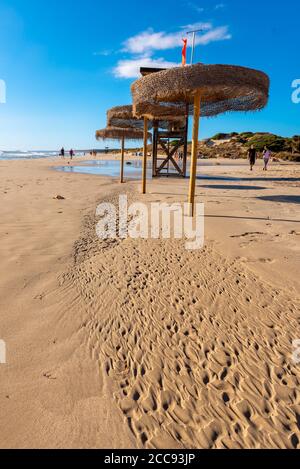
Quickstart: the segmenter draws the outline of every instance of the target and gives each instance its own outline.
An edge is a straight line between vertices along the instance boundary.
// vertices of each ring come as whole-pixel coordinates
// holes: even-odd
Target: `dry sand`
[[[95,208],[99,201],[117,201],[118,193],[128,193],[130,200],[174,202],[186,200],[188,181],[163,179],[148,182],[149,193],[142,199],[137,181],[120,186],[117,181],[107,177],[54,172],[55,161],[40,161],[0,162],[1,225],[0,336],[7,343],[7,365],[0,365],[0,444],[2,448],[62,447],[73,448],[297,448],[300,440],[300,366],[292,362],[293,340],[300,339],[299,312],[299,195],[300,167],[296,165],[274,165],[266,175],[258,166],[252,175],[246,166],[232,167],[227,162],[204,169],[206,174],[237,176],[241,181],[197,181],[198,200],[205,202],[206,222],[205,249],[189,253],[180,240],[132,240],[100,241],[95,234]],[[54,200],[55,195],[64,195],[65,200]]]

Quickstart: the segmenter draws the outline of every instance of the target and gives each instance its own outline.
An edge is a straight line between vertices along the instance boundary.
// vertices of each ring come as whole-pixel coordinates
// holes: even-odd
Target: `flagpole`
[[[195,48],[196,38],[196,34],[205,30],[202,29],[197,30],[187,31],[189,32],[185,33],[189,35],[192,34],[192,43],[191,60],[191,65],[193,65],[194,57]]]
[[[194,54],[195,46],[195,42],[196,34],[194,31],[192,34],[192,44],[191,59],[191,66],[193,63]]]
[[[200,102],[201,98],[200,91],[197,92],[194,98],[194,109],[193,128],[192,147],[191,162],[190,175],[189,198],[190,216],[194,217],[195,197],[196,182],[197,168],[197,154],[199,134],[200,108]],[[192,34],[192,42],[191,61],[191,65],[193,65],[195,48],[196,38],[196,33],[204,31],[201,29],[187,32],[187,34]],[[189,116],[189,110],[190,106],[188,104],[187,108]]]

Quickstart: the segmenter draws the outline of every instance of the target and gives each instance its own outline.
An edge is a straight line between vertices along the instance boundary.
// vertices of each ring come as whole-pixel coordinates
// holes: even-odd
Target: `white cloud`
[[[172,33],[160,32],[156,32],[152,29],[149,29],[134,36],[128,39],[124,43],[124,51],[134,54],[143,54],[155,51],[156,50],[167,50],[182,46],[182,36],[186,33],[185,29],[203,29],[204,34],[198,33],[197,44],[207,45],[211,42],[230,39],[231,37],[228,31],[228,27],[225,26],[214,28],[211,23],[197,23],[195,24],[187,25],[179,31]]]
[[[205,12],[203,11],[206,10],[202,7],[197,5],[197,4],[191,2],[190,1],[187,5],[192,9],[199,13]]]
[[[180,44],[181,37],[181,33],[167,34],[164,32],[154,32],[152,28],[148,30],[143,32],[126,40],[124,43],[124,51],[136,54],[140,54],[151,51],[156,50],[164,50],[173,48]]]
[[[93,55],[96,56],[104,56],[106,57],[112,54],[113,51],[111,50],[101,50],[103,51],[94,52]]]
[[[132,79],[133,78],[138,78],[140,75],[140,67],[159,68],[169,68],[179,66],[179,64],[174,62],[169,62],[162,58],[154,59],[148,56],[136,57],[138,58],[120,60],[116,66],[113,71],[115,77],[122,78]]]
[[[216,5],[215,6],[215,10],[217,10],[225,8],[225,4],[224,3],[220,3]]]
[[[119,60],[113,71],[114,76],[118,78],[132,79],[140,77],[140,67],[159,68],[169,68],[179,66],[179,63],[168,61],[164,58],[154,58],[155,51],[161,51],[178,48],[182,48],[182,40],[188,30],[203,30],[196,35],[196,45],[206,45],[213,42],[232,39],[227,26],[214,27],[211,23],[197,22],[199,23],[190,24],[179,28],[177,32],[169,33],[162,31],[156,32],[151,28],[127,39],[123,44],[123,52],[132,56]],[[187,45],[191,46],[191,39]]]
[[[199,35],[196,39],[196,44],[199,45],[206,45],[212,42],[220,41],[225,40],[230,40],[232,37],[230,33],[228,32],[228,28],[229,27],[226,26],[222,27],[216,28],[210,31],[209,31],[203,35]]]
[[[198,22],[190,24],[181,27],[181,29],[185,31],[192,30],[204,30],[202,31],[210,30],[213,28],[212,24],[209,22],[203,23],[205,22]],[[181,35],[182,33],[184,31],[181,31]]]

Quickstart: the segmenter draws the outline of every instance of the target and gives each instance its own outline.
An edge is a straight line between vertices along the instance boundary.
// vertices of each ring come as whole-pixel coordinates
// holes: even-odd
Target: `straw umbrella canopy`
[[[132,86],[133,104],[135,112],[139,114],[138,107],[146,107],[146,102],[151,104],[158,103],[169,110],[175,107],[180,109],[183,103],[194,104],[195,95],[200,92],[201,98],[202,114],[211,116],[230,111],[245,111],[262,109],[267,104],[269,91],[269,78],[265,73],[244,67],[227,65],[212,65],[196,64],[191,66],[172,68],[148,75],[136,81]]]
[[[96,131],[96,140],[117,140],[122,141],[123,139],[132,140],[139,140],[143,139],[143,132],[141,129],[127,128],[122,128],[111,126],[107,126],[106,128]],[[147,139],[151,139],[152,137],[151,133],[148,132]]]
[[[212,65],[196,64],[185,67],[178,67],[147,75],[134,83],[131,88],[134,108],[139,115],[138,108],[158,104],[163,107],[170,108],[170,104],[178,105],[187,104],[194,117],[192,154],[189,199],[193,211],[194,204],[197,158],[198,137],[200,112],[200,102],[204,116],[212,116],[231,111],[253,111],[263,109],[268,102],[270,81],[268,76],[263,72],[239,66],[225,65]]]
[[[186,115],[187,110],[185,105],[181,104],[171,103],[165,103],[165,102],[157,104],[153,99],[146,101],[134,101],[133,108],[134,115],[140,118],[146,118],[149,120],[157,120],[168,123],[172,122],[179,123],[184,122],[184,118]]]
[[[177,116],[173,110],[174,106],[169,110],[165,109],[165,106],[156,105],[154,104],[155,111],[150,115],[144,115],[144,113],[135,113],[132,105],[115,106],[107,111],[107,127],[112,127],[129,128],[127,127],[143,129],[144,125],[144,117],[147,117],[150,121],[159,120],[159,127],[163,129],[168,128],[172,125],[173,122],[179,125],[183,123],[182,115],[184,117],[184,111],[178,112]],[[148,122],[148,130],[152,129],[152,123]]]
[[[132,105],[125,105],[121,106],[117,106],[112,108],[107,111],[107,126],[109,127],[114,126],[112,127],[127,128],[134,128],[143,129],[143,119],[138,118],[133,114],[133,110]]]
[[[96,130],[96,140],[116,140],[121,141],[121,161],[120,182],[123,183],[124,181],[124,167],[125,145],[125,140],[146,140],[146,144],[152,137],[151,133],[144,134],[143,130],[136,128],[130,128],[132,127],[124,128],[110,126],[100,130]]]

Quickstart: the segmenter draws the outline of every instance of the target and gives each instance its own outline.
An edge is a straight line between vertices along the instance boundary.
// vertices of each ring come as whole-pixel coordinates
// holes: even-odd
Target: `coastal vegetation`
[[[206,139],[200,142],[200,153],[206,158],[216,158],[221,157],[237,159],[238,158],[246,158],[248,153],[249,148],[253,145],[260,155],[266,146],[269,149],[277,159],[293,161],[300,161],[300,135],[296,135],[292,137],[283,137],[275,134],[260,132],[256,133],[250,132],[239,133],[233,132],[231,133],[219,133],[215,135],[210,139]]]

